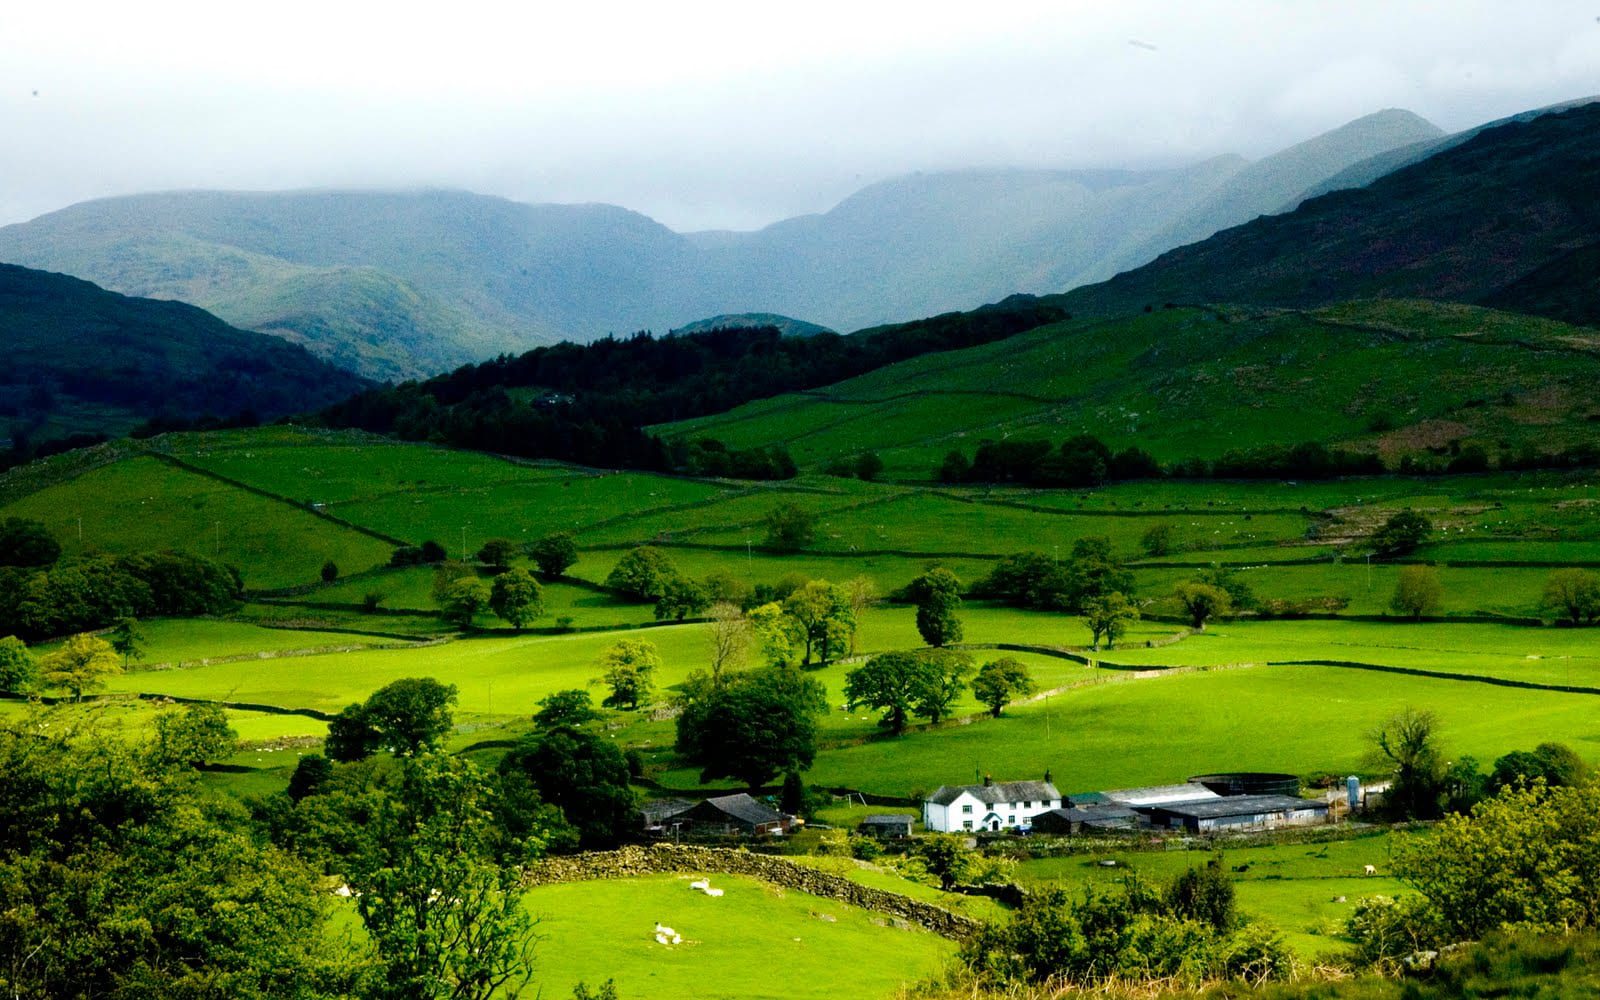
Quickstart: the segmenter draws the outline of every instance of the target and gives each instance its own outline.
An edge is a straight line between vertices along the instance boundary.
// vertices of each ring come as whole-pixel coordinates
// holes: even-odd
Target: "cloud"
[[[15,221],[89,196],[177,187],[456,186],[528,200],[615,201],[680,228],[757,226],[794,213],[823,210],[866,182],[913,170],[986,165],[1052,166],[1167,165],[1231,151],[1257,157],[1382,107],[1405,106],[1451,129],[1600,89],[1600,29],[1591,6],[1559,1],[1535,5],[1348,2],[1320,5],[1250,2],[1219,4],[1014,2],[987,5],[819,0],[803,6],[720,2],[671,4],[336,3],[284,0],[268,6],[163,0],[134,4],[64,2],[0,8],[0,222]]]

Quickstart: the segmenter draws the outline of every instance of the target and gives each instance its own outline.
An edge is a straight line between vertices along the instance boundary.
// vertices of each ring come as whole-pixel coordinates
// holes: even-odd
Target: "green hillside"
[[[895,477],[930,478],[946,452],[1009,436],[1060,439],[1089,432],[1118,448],[1137,445],[1166,461],[1216,457],[1231,450],[1310,441],[1345,444],[1395,460],[1477,444],[1489,452],[1560,448],[1591,439],[1595,407],[1586,387],[1600,375],[1600,344],[1593,330],[1481,308],[1414,301],[1373,301],[1306,310],[1235,307],[1175,308],[1104,322],[1071,321],[1038,329],[996,343],[915,358],[821,389],[753,402],[724,414],[657,427],[668,438],[714,437],[735,448],[784,443],[802,467],[819,468],[832,459],[875,450]]]
[[[181,303],[126,297],[72,277],[0,264],[0,336],[7,348],[5,375],[0,376],[0,413],[16,432],[39,440],[74,432],[119,434],[151,418],[232,417],[247,411],[266,420],[336,401],[368,385],[363,380],[313,358],[305,349],[262,334],[236,329],[195,307]]]
[[[1587,325],[1600,324],[1600,301],[1592,262],[1600,237],[1600,102],[1482,130],[1467,141],[1376,180],[1364,188],[1337,191],[1302,203],[1294,212],[1262,218],[1166,254],[1146,266],[1062,297],[1070,311],[1113,315],[1164,302],[1242,302],[1302,306],[1373,297],[1423,298],[1489,304]]]

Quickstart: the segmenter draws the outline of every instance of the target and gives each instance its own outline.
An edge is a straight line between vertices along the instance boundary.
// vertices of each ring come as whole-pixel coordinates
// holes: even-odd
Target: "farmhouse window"
[[[962,810],[963,814],[971,814],[973,811],[973,806],[969,803],[963,805]]]

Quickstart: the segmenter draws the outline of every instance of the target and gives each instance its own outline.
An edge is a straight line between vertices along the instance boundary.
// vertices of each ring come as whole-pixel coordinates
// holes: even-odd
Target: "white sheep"
[[[661,944],[680,944],[682,940],[681,936],[672,927],[661,925],[658,921],[655,925],[654,937],[656,941]]]
[[[701,879],[690,882],[689,886],[692,890],[701,891],[707,891],[710,887],[709,879]]]
[[[724,890],[720,888],[713,888],[707,887],[704,891],[707,896],[715,898],[723,896]]]
[[[1369,876],[1376,875],[1377,870],[1375,866],[1370,864],[1364,865],[1364,875]]]

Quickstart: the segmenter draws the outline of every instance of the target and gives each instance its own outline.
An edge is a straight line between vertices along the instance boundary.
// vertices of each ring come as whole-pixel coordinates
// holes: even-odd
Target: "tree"
[[[499,538],[486,541],[476,554],[477,561],[488,568],[494,573],[502,573],[508,569],[517,553],[517,546],[510,540]]]
[[[688,616],[705,610],[709,603],[705,590],[699,585],[681,576],[674,576],[664,582],[654,608],[654,616],[658,621],[673,620],[682,621]]]
[[[744,667],[752,640],[751,625],[738,605],[721,601],[710,608],[710,620],[705,627],[709,650],[709,662],[713,685],[720,686],[725,675]]]
[[[964,652],[940,649],[918,653],[925,664],[914,698],[913,709],[916,714],[928,718],[935,726],[946,716],[966,686],[966,678],[972,673],[973,659]]]
[[[491,996],[514,999],[531,978],[536,925],[522,904],[521,864],[543,851],[537,839],[507,844],[495,817],[499,803],[496,788],[469,760],[431,752],[403,761],[396,781],[370,788],[346,804],[366,819],[343,859],[345,874],[377,962],[358,993],[387,1000],[488,1000]]]
[[[846,676],[845,695],[850,707],[863,705],[885,713],[880,724],[886,726],[896,735],[903,733],[908,719],[920,695],[928,686],[926,676],[930,669],[928,660],[911,652],[895,651],[874,656],[861,666],[849,671]]]
[[[1417,620],[1437,609],[1442,596],[1442,586],[1437,570],[1431,566],[1419,565],[1409,565],[1401,568],[1390,604],[1391,610]]]
[[[121,673],[122,669],[114,650],[105,640],[86,634],[79,634],[68,639],[56,650],[39,659],[39,677],[44,686],[51,688],[62,688],[70,691],[75,700],[80,700],[85,691],[92,691],[104,686],[104,678]]]
[[[972,684],[973,695],[982,703],[988,706],[993,717],[999,718],[1005,706],[1017,697],[1031,694],[1036,688],[1030,672],[1025,664],[1012,657],[1004,657],[982,665]]]
[[[379,750],[382,743],[382,735],[370,721],[363,704],[354,703],[345,707],[329,722],[328,733],[324,742],[324,752],[329,759],[341,762],[352,762],[366,759]]]
[[[436,746],[453,727],[452,706],[457,700],[457,688],[430,678],[405,678],[394,681],[375,692],[364,702],[349,705],[331,721],[324,750],[331,759],[342,761],[361,760],[379,750],[387,750],[401,757],[415,756]]]
[[[155,720],[155,743],[153,752],[158,760],[167,765],[197,768],[230,756],[238,748],[238,734],[229,724],[224,710],[216,704],[197,703],[187,705],[181,710],[162,712]]]
[[[1154,557],[1166,556],[1172,552],[1174,531],[1172,525],[1165,523],[1156,523],[1146,530],[1141,537],[1141,546],[1147,556]]]
[[[310,795],[316,794],[333,775],[333,766],[327,757],[313,753],[302,756],[290,778],[286,793],[292,802],[298,802]]]
[[[1392,784],[1386,798],[1391,810],[1402,816],[1419,819],[1433,819],[1441,814],[1441,799],[1444,789],[1446,767],[1439,746],[1439,718],[1432,712],[1407,707],[1369,733],[1373,763],[1392,775]]]
[[[680,576],[670,560],[657,549],[649,546],[641,546],[627,552],[613,568],[606,578],[606,586],[618,592],[629,599],[642,602],[658,600],[664,591],[667,582]]]
[[[575,728],[600,718],[601,714],[594,708],[590,694],[583,689],[569,689],[555,692],[539,701],[540,710],[534,714],[533,720],[541,729]]]
[[[1203,631],[1209,618],[1227,616],[1233,610],[1230,594],[1218,587],[1198,581],[1189,581],[1178,585],[1173,595],[1183,606],[1193,628]]]
[[[783,613],[799,625],[797,633],[803,651],[801,666],[810,666],[814,654],[822,666],[826,666],[836,654],[846,648],[855,623],[850,608],[850,599],[842,589],[823,580],[814,580],[790,594],[782,603]]]
[[[543,614],[544,607],[542,587],[528,570],[518,567],[506,571],[495,577],[490,591],[489,606],[497,616],[507,621],[515,628],[520,629]]]
[[[1592,625],[1600,618],[1600,576],[1591,571],[1580,569],[1562,569],[1552,573],[1546,583],[1543,593],[1543,606],[1565,617],[1571,626]]]
[[[326,560],[322,566],[320,572],[320,577],[323,583],[330,584],[337,580],[339,573],[339,569],[336,563],[331,560]]]
[[[948,892],[968,879],[972,861],[971,853],[966,847],[964,838],[956,834],[939,833],[927,835],[917,842],[917,854],[922,860],[928,872],[938,878],[943,889]]]
[[[971,477],[971,463],[961,451],[953,450],[946,454],[938,469],[938,481],[951,484],[964,482]]]
[[[1114,555],[1108,538],[1096,536],[1077,539],[1074,543],[1065,573],[1066,592],[1059,598],[1067,611],[1082,613],[1091,601],[1106,597],[1112,593],[1131,594],[1134,588],[1133,576]]]
[[[547,580],[557,580],[577,561],[578,555],[573,532],[562,531],[549,534],[528,545],[526,549],[527,555],[537,564],[540,574]]]
[[[0,525],[0,566],[41,567],[55,564],[61,553],[60,545],[46,527],[40,522],[24,518],[8,517]]]
[[[854,474],[863,481],[875,481],[881,474],[884,467],[884,461],[875,452],[866,452],[856,458],[854,465]]]
[[[1167,889],[1166,900],[1169,913],[1207,925],[1218,931],[1227,931],[1235,922],[1235,891],[1233,882],[1224,870],[1219,857],[1213,857],[1204,867],[1190,867],[1174,879]]]
[[[525,777],[545,803],[558,807],[566,821],[578,830],[579,846],[588,849],[612,848],[626,837],[632,826],[635,804],[626,757],[613,740],[596,733],[569,726],[538,731],[525,737],[501,760],[500,773],[515,772]]]
[[[810,767],[815,757],[818,719],[827,710],[826,693],[821,684],[791,668],[777,667],[740,674],[688,701],[677,721],[677,750],[702,767],[701,780],[705,782],[725,777],[738,779],[753,790],[782,774],[798,773]]]
[[[785,666],[794,664],[794,648],[804,639],[804,630],[800,623],[785,613],[782,604],[775,601],[754,607],[747,615],[753,637],[769,666]]]
[[[123,666],[126,670],[133,660],[143,660],[146,638],[136,618],[122,617],[111,633],[110,644],[113,650],[123,658]]]
[[[441,617],[461,629],[470,628],[478,614],[490,604],[491,596],[489,588],[480,580],[473,577],[462,577],[449,584],[440,601]]]
[[[38,663],[23,642],[14,636],[8,636],[0,640],[0,693],[15,694],[30,694],[35,690],[40,681]]]
[[[650,696],[652,689],[652,677],[661,662],[655,645],[646,641],[623,639],[615,643],[602,653],[598,664],[602,671],[601,681],[610,687],[612,693],[601,703],[607,708],[635,709]]]
[[[1534,751],[1513,751],[1497,759],[1488,781],[1489,788],[1495,792],[1504,787],[1541,781],[1549,787],[1567,787],[1582,783],[1588,777],[1588,766],[1570,747],[1560,743],[1546,742],[1538,745]]]
[[[844,583],[853,624],[850,636],[849,654],[854,655],[856,651],[856,637],[866,613],[876,606],[878,598],[877,587],[871,578],[860,574]]]
[[[126,734],[98,732],[64,710],[48,710],[0,725],[0,945],[0,993],[9,998],[94,997],[225,997],[243,1000],[344,995],[341,972],[328,945],[327,909],[308,865],[252,835],[239,811],[200,786],[187,768],[168,767]]]
[[[1384,560],[1406,555],[1416,550],[1435,528],[1427,516],[1410,508],[1394,513],[1381,527],[1375,531],[1370,540],[1374,555]]]
[[[927,644],[937,648],[962,639],[963,629],[957,613],[961,605],[961,583],[954,573],[942,567],[936,567],[911,581],[906,590],[907,596],[916,605],[916,623],[919,633]]]
[[[467,563],[448,559],[435,565],[432,580],[431,593],[435,603],[442,605],[451,586],[461,579],[477,580],[478,576],[477,570]]]
[[[769,511],[764,520],[767,530],[765,546],[775,551],[794,552],[804,548],[814,540],[816,517],[792,502],[785,502],[774,507]]]
[[[1090,599],[1084,608],[1084,619],[1092,634],[1092,649],[1098,649],[1101,637],[1105,637],[1107,650],[1114,648],[1116,642],[1140,616],[1138,609],[1121,592],[1113,592],[1106,595]]]

